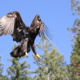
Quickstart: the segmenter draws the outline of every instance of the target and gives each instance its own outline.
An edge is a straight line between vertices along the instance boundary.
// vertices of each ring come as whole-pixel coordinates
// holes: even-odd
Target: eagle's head
[[[37,13],[36,18],[39,22],[41,22],[41,19],[39,15]]]
[[[39,15],[37,14],[34,18],[32,22],[30,27],[34,27],[33,28],[34,33],[39,34],[44,30],[44,24]]]
[[[39,15],[37,14],[35,17],[35,27],[36,29],[40,29],[41,25],[42,25],[42,21]]]

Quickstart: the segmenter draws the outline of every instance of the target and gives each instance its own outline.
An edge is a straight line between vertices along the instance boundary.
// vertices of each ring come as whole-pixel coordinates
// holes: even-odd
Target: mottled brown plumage
[[[47,35],[50,39],[52,36],[49,32],[48,27],[46,27],[44,23],[41,19],[39,15],[36,15],[33,20],[30,26],[31,27],[26,26],[21,17],[19,12],[18,11],[14,11],[14,12],[9,13],[5,16],[1,18],[0,19],[0,36],[5,35],[11,34],[13,38],[13,41],[20,42],[22,43],[14,49],[10,54],[12,55],[10,56],[16,57],[20,57],[25,55],[25,53],[30,51],[30,49],[31,47],[35,55],[37,54],[34,43],[35,39],[38,34],[41,36]]]

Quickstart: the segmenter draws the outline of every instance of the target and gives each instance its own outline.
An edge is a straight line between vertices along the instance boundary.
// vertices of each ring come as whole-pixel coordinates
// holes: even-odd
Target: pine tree
[[[74,35],[73,39],[74,41],[74,45],[72,46],[73,50],[71,53],[70,60],[71,58],[70,62],[71,61],[70,65],[68,65],[69,77],[70,80],[80,80],[80,19],[77,18],[74,22],[74,24],[72,28],[71,29],[69,27],[69,31],[70,30],[72,31]],[[79,0],[70,0],[72,1],[72,5],[73,9],[76,13],[78,13],[79,16],[80,14],[80,4],[79,6],[80,2]]]
[[[3,76],[2,75],[3,69],[3,65],[1,61],[1,55],[0,58],[0,78],[1,80]]]
[[[53,47],[50,42],[46,39],[44,40],[42,37],[41,42],[43,43],[39,43],[37,46],[41,49],[40,50],[42,49],[43,53],[41,56],[41,59],[38,59],[34,58],[35,60],[35,64],[39,65],[38,66],[38,67],[34,73],[36,73],[35,78],[34,76],[34,80],[62,80],[64,78],[67,80],[68,80],[67,76],[66,75],[66,67],[64,62],[63,55],[60,54],[60,53],[55,46]]]
[[[80,0],[71,0],[71,7],[74,12],[73,11],[73,16],[76,12],[79,16],[80,14]]]
[[[74,40],[73,50],[71,54],[71,58],[70,56],[71,60],[71,64],[69,66],[68,64],[68,69],[70,74],[69,75],[70,80],[80,80],[80,26],[79,28],[80,21],[78,20],[75,25],[76,26],[72,28],[69,30],[73,30],[71,31],[75,33]]]
[[[71,63],[68,67],[70,74],[70,80],[79,80],[80,78],[80,33],[78,33],[76,39],[75,37],[75,42],[73,48],[73,52],[72,50],[71,57],[70,56],[71,59]]]
[[[2,74],[3,72],[4,66],[2,62],[1,61],[1,55],[0,57],[0,80],[10,80],[7,76]]]
[[[33,78],[29,77],[30,71],[28,69],[30,68],[30,64],[27,63],[27,61],[21,62],[23,63],[20,62],[21,58],[13,58],[8,60],[12,62],[12,65],[7,69],[8,75],[10,75],[11,80],[33,80],[31,79]],[[16,48],[16,45],[15,46]]]
[[[1,61],[1,55],[0,58],[0,76],[2,76],[3,69],[3,65]]]

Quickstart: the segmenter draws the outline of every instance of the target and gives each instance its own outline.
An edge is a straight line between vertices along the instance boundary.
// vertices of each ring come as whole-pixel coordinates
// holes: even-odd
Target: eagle
[[[36,48],[34,43],[37,36],[38,34],[41,38],[42,36],[46,36],[50,38],[51,38],[51,33],[50,35],[49,29],[41,19],[39,15],[37,14],[34,18],[29,28],[28,26],[27,26],[22,19],[20,13],[18,11],[15,11],[11,12],[7,14],[1,18],[0,19],[0,36],[5,35],[11,35],[13,37],[13,41],[16,41],[18,43],[19,41],[20,45],[19,45],[10,52],[10,55],[15,58],[25,56],[27,57],[29,52],[30,52],[31,48],[34,54],[35,54],[37,58],[40,58],[40,55],[36,52]]]

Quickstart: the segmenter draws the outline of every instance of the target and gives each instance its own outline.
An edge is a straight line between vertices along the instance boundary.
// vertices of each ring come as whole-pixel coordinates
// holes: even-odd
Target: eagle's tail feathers
[[[21,45],[17,46],[10,54],[11,56],[16,58],[19,57],[25,56],[25,52],[24,54],[21,50]]]

